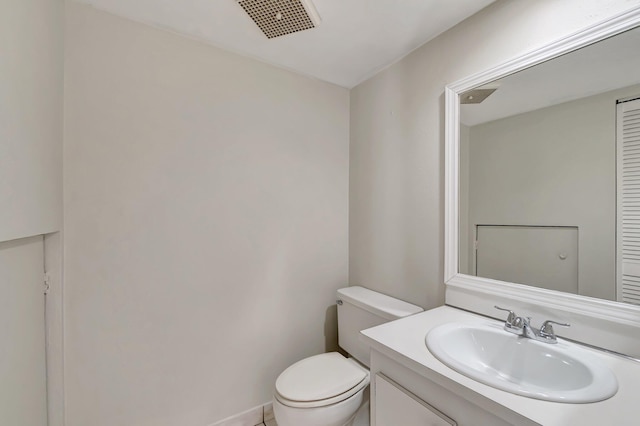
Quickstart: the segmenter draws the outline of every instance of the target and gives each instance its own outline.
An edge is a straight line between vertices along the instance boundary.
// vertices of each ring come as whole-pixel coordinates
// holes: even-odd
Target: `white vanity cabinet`
[[[491,387],[458,373],[441,362],[430,352],[425,343],[425,336],[434,328],[447,323],[459,323],[476,324],[480,321],[486,323],[488,318],[447,306],[443,306],[362,331],[361,339],[371,348],[371,426],[409,426],[415,424],[422,426],[440,425],[440,419],[448,419],[459,426],[531,426],[535,425],[554,426],[579,425],[583,426],[622,425],[638,424],[640,409],[637,396],[640,392],[640,362],[582,347],[615,374],[618,384],[618,391],[612,397],[598,402],[578,404],[553,402],[526,397]],[[433,413],[440,414],[434,422],[428,420]],[[387,383],[380,385],[383,376]]]
[[[371,351],[371,374],[373,378],[371,388],[371,426],[446,426],[450,425],[465,426],[481,426],[536,425],[538,424],[485,398],[480,395],[462,391],[454,391],[435,382],[431,379],[418,374],[376,350]],[[440,381],[448,379],[441,376],[437,378],[434,371],[434,379]]]

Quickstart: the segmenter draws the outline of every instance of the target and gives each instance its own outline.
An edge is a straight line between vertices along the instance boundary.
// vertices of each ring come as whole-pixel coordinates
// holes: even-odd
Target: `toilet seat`
[[[296,408],[307,408],[322,407],[344,401],[364,389],[369,383],[369,372],[355,361],[347,358],[336,352],[314,356],[304,359],[287,368],[277,379],[275,397],[284,405]]]

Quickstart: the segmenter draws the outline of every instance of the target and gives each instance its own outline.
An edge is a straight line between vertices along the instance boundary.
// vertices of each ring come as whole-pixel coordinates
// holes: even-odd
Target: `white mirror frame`
[[[640,26],[640,6],[631,10],[516,58],[494,68],[481,72],[447,86],[445,90],[445,168],[445,254],[444,279],[446,286],[446,304],[501,319],[504,315],[492,308],[496,304],[515,310],[519,315],[530,315],[535,320],[556,319],[572,322],[572,328],[557,330],[558,334],[571,339],[636,357],[640,357],[640,306],[608,301],[468,275],[459,273],[459,150],[460,108],[459,95],[469,90],[631,29]]]

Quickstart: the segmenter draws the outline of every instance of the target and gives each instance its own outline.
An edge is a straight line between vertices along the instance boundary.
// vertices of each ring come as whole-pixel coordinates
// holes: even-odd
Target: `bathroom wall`
[[[0,241],[4,241],[56,231],[60,230],[62,211],[62,173],[63,49],[64,5],[62,0],[11,0],[0,2],[0,220]]]
[[[616,100],[640,94],[640,86],[633,86],[470,127],[468,144],[470,163],[468,175],[469,211],[468,223],[469,239],[473,239],[476,224],[507,224],[522,225],[575,226],[579,228],[578,292],[582,295],[611,300],[616,300],[616,241]],[[468,257],[470,270],[475,271],[473,249],[469,242],[470,253]],[[465,236],[461,226],[461,240]]]
[[[335,290],[348,283],[348,194],[349,94],[346,89],[297,75],[184,38],[69,2],[67,6],[64,182],[65,358],[66,426],[144,426],[207,425],[269,401],[277,374],[296,360],[336,347]]]
[[[498,1],[415,51],[400,61],[352,90],[351,103],[349,270],[351,285],[361,284],[430,309],[444,302],[443,266],[444,230],[444,88],[447,84],[496,65],[637,5],[638,0],[539,0],[534,2],[516,1]]]

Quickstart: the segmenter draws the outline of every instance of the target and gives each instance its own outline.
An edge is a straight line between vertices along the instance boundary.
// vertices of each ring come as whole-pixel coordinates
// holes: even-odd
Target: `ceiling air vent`
[[[269,39],[313,28],[317,26],[320,22],[320,18],[314,6],[310,0],[237,0],[240,5]]]
[[[464,93],[460,95],[460,104],[477,104],[481,103],[493,93],[497,90],[497,87],[493,88],[483,88],[473,89]]]

